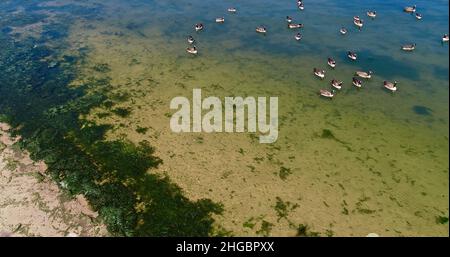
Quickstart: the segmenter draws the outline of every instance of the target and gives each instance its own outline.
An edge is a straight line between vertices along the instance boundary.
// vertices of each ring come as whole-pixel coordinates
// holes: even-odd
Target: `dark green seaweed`
[[[25,38],[19,41],[13,39],[9,29],[2,29],[0,35],[0,119],[9,123],[14,128],[13,133],[23,136],[18,145],[30,152],[32,160],[44,160],[53,179],[73,195],[84,194],[94,209],[99,212],[112,235],[129,236],[211,236],[214,221],[210,214],[222,212],[222,206],[207,199],[191,201],[184,196],[182,190],[166,177],[149,172],[163,161],[153,155],[153,148],[145,141],[137,145],[123,140],[107,141],[104,136],[111,126],[97,124],[79,118],[81,114],[89,113],[91,108],[102,105],[112,106],[111,101],[102,87],[108,87],[109,80],[92,80],[86,85],[74,88],[67,85],[77,76],[77,65],[84,56],[63,56],[62,51],[65,46],[64,40],[68,27],[56,24],[45,28],[42,39]],[[26,11],[26,19],[19,21],[27,25],[43,18],[32,11],[42,9],[36,5],[40,1],[15,1],[15,4],[24,7]],[[1,28],[17,25],[18,21],[8,13],[15,8],[10,1],[0,3]],[[78,13],[88,13],[95,14],[100,8],[82,10],[77,6],[76,12],[71,14],[72,8],[68,8],[64,23],[69,24],[68,17],[76,18]],[[42,43],[51,42],[51,49]],[[57,62],[46,61],[51,59],[59,60]],[[93,88],[95,93],[86,91]]]

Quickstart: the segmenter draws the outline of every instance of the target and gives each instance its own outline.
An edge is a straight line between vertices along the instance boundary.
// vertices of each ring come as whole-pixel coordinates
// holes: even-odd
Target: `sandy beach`
[[[8,132],[10,128],[6,123],[0,123],[0,187],[1,191],[0,198],[0,236],[49,236],[53,237],[70,236],[104,236],[108,235],[104,225],[97,219],[98,214],[92,211],[84,197],[80,195],[73,198],[66,193],[61,191],[58,187],[46,174],[46,165],[42,162],[35,162],[31,160],[27,152],[23,152],[14,145],[18,138],[12,138]]]

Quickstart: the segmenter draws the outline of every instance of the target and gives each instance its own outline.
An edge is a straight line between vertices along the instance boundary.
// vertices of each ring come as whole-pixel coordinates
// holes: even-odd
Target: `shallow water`
[[[448,215],[448,44],[441,44],[441,36],[448,31],[448,1],[416,1],[419,12],[425,17],[420,21],[401,11],[410,1],[305,1],[305,11],[298,11],[294,1],[259,0],[209,2],[194,0],[188,2],[172,1],[110,1],[92,18],[87,17],[71,27],[69,42],[79,48],[88,47],[87,59],[82,66],[86,73],[78,78],[80,82],[93,73],[91,67],[103,63],[110,67],[111,93],[131,93],[131,99],[117,105],[132,109],[130,117],[97,118],[97,114],[107,111],[101,108],[93,110],[89,118],[115,127],[109,138],[126,138],[136,142],[149,139],[164,163],[156,172],[166,174],[185,190],[189,198],[196,199],[205,197],[224,204],[225,214],[216,218],[218,224],[237,235],[261,235],[264,221],[272,224],[270,235],[295,235],[295,225],[306,224],[323,235],[364,235],[373,232],[383,235],[448,235],[448,224],[437,224],[436,217]],[[202,88],[204,96],[279,96],[280,133],[278,141],[272,145],[260,145],[250,134],[173,134],[169,128],[169,100],[178,95],[190,97],[193,88]],[[332,101],[320,98],[317,93],[320,88],[328,88],[332,78],[344,81],[344,87]],[[350,85],[355,70],[374,70],[373,78],[359,91]],[[299,43],[293,38],[297,30],[286,29],[285,15],[293,16],[295,23],[304,23],[303,38]],[[200,52],[196,58],[185,53],[187,35],[194,35]],[[385,91],[382,86],[383,80],[398,81],[399,90],[394,94]],[[311,72],[315,66],[327,70],[325,81],[317,80]],[[278,197],[288,204],[286,217],[281,218],[276,205]],[[366,23],[360,32],[352,25],[352,17],[356,15],[362,16]],[[400,45],[417,42],[417,50],[412,53],[401,52]],[[355,50],[360,57],[352,63],[345,57],[348,50]],[[332,70],[325,64],[328,56],[336,58],[337,68]],[[257,35],[254,30],[259,24],[268,27],[267,35]],[[192,26],[199,22],[205,23],[205,31],[195,33]],[[376,10],[378,15],[373,21],[364,14],[369,9]],[[134,131],[137,126],[150,129],[144,135]],[[235,15],[225,11],[230,5],[239,9]],[[214,24],[214,18],[224,16],[225,24]],[[343,37],[338,31],[344,25],[350,32]]]

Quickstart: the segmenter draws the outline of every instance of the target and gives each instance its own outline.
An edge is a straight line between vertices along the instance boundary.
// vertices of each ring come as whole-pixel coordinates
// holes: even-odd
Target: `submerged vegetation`
[[[436,219],[436,223],[439,224],[447,224],[449,220],[449,218],[444,216],[437,216]]]
[[[278,217],[278,222],[282,219],[287,219],[288,216],[291,211],[295,210],[295,209],[300,206],[298,204],[294,204],[288,201],[283,201],[280,197],[276,197],[276,203],[274,207]]]
[[[111,104],[106,91],[109,81],[92,79],[84,85],[74,88],[68,86],[75,77],[80,56],[63,57],[60,65],[50,65],[61,56],[65,46],[63,38],[67,33],[67,27],[58,23],[47,27],[39,39],[28,37],[18,40],[13,39],[7,30],[0,32],[0,111],[1,118],[13,126],[14,133],[22,135],[19,145],[30,152],[33,160],[44,160],[53,179],[73,195],[82,194],[86,196],[94,210],[98,211],[111,233],[126,236],[206,236],[211,234],[213,227],[212,213],[220,214],[222,210],[221,206],[207,199],[191,201],[184,196],[182,190],[166,177],[147,172],[152,168],[156,167],[163,161],[153,155],[153,148],[144,140],[138,146],[124,140],[107,141],[104,136],[111,126],[96,124],[79,118],[81,114],[87,114],[94,107]],[[39,1],[16,1],[26,10],[29,23],[43,19],[32,11],[38,8]],[[10,2],[0,4],[1,27],[5,27],[17,21],[13,16],[2,13],[11,10]],[[65,18],[64,24],[68,24],[69,12],[73,14],[72,8],[61,7],[60,11]],[[98,9],[81,9],[78,5],[75,13],[93,14]],[[118,109],[112,112],[125,117],[131,111]],[[108,72],[107,66],[103,65],[95,68],[101,72]],[[58,41],[52,41],[57,36]]]
[[[309,226],[304,224],[299,224],[297,228],[297,232],[296,236],[301,237],[317,237],[321,235],[317,232],[311,231]],[[328,236],[331,236],[330,232]]]

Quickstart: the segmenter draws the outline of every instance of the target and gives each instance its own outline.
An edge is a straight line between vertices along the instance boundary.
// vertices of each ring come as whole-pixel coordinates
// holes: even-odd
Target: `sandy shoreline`
[[[0,188],[2,192],[0,196],[0,236],[107,236],[106,227],[99,222],[97,213],[92,211],[84,197],[80,195],[74,198],[61,191],[45,172],[47,166],[42,162],[35,162],[30,159],[29,154],[18,149],[14,144],[19,138],[12,138],[8,132],[11,128],[8,124],[0,123]]]

